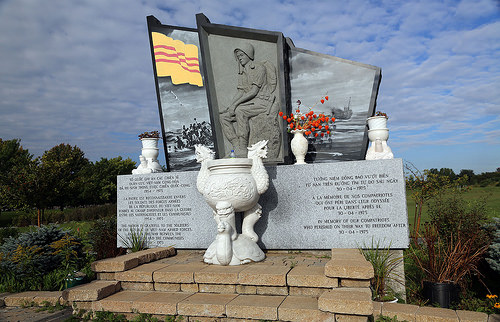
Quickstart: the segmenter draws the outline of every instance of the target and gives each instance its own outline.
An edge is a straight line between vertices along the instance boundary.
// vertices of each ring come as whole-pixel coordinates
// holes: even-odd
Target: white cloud
[[[0,138],[20,137],[32,153],[38,154],[62,142],[79,145],[92,159],[139,153],[135,136],[142,131],[159,128],[158,114],[145,16],[154,15],[165,24],[196,28],[195,14],[202,12],[214,23],[277,31],[292,39],[298,47],[382,67],[383,77],[378,98],[378,107],[390,114],[391,141],[400,145],[459,145],[474,141],[498,144],[499,138],[500,91],[500,13],[498,2],[493,0],[435,1],[430,0],[399,2],[385,1],[378,3],[360,0],[344,2],[317,1],[204,1],[200,0],[174,1],[101,1],[83,2],[11,0],[0,2],[0,98]],[[459,133],[462,126],[476,129],[473,136],[470,130]]]

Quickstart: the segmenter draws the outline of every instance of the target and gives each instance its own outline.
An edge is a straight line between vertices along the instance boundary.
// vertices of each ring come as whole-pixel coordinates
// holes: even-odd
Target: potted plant
[[[401,283],[401,276],[396,271],[397,267],[401,265],[403,261],[403,256],[398,256],[390,250],[390,245],[387,247],[382,247],[379,240],[375,243],[372,238],[372,243],[370,247],[364,247],[364,249],[360,249],[366,260],[372,264],[374,271],[374,276],[369,283],[372,290],[373,300],[383,302],[397,302],[394,290],[388,285],[392,282]]]
[[[386,113],[379,111],[377,111],[375,115],[367,119],[368,126],[370,130],[385,129],[387,129],[387,123],[388,117]]]
[[[321,98],[319,102],[310,107],[305,107],[310,110],[306,113],[301,112],[302,104],[300,100],[297,101],[297,107],[294,114],[286,115],[280,111],[279,116],[283,118],[287,123],[287,132],[294,134],[294,136],[291,142],[291,148],[296,160],[296,164],[306,164],[304,160],[308,149],[308,142],[307,137],[310,136],[313,138],[329,136],[333,129],[334,117],[320,113],[316,114],[313,109],[320,101],[323,105],[329,98],[327,94]]]
[[[467,277],[473,273],[479,273],[477,266],[479,262],[488,248],[488,244],[478,248],[474,246],[476,237],[469,238],[465,239],[458,236],[441,237],[438,233],[436,226],[432,224],[425,224],[421,238],[412,241],[409,250],[409,255],[416,266],[420,269],[423,274],[423,279],[422,284],[424,297],[432,303],[436,303],[445,308],[449,308],[450,304],[458,300],[460,288],[463,288]]]

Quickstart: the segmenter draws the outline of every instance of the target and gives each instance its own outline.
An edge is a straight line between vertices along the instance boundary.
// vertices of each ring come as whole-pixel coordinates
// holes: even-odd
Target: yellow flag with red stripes
[[[161,33],[156,32],[152,32],[152,37],[157,76],[160,77],[170,76],[173,84],[177,85],[187,83],[201,87],[203,86],[199,63],[198,53],[198,49],[197,45],[187,44],[179,40],[175,40]]]

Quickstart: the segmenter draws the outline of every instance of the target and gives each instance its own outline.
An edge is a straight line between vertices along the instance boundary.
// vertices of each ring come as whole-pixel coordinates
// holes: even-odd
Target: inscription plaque
[[[270,178],[270,188],[261,197],[259,202],[263,208],[262,217],[255,226],[255,231],[260,237],[259,245],[264,249],[311,249],[354,248],[371,245],[372,240],[393,248],[406,248],[409,244],[405,186],[402,159],[359,161],[266,167]],[[165,246],[174,245],[178,248],[207,248],[214,239],[216,228],[211,209],[196,188],[196,172],[173,172],[139,175],[118,176],[118,234],[124,238],[130,230],[142,229],[147,232],[151,246]]]

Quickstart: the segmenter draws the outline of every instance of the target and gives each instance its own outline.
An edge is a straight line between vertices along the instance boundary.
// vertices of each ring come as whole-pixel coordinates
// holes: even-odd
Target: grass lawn
[[[471,201],[474,200],[478,200],[482,198],[486,198],[486,202],[488,211],[487,214],[489,218],[500,217],[500,187],[496,186],[481,187],[477,186],[472,186],[470,190],[464,193],[464,198]],[[415,214],[415,202],[412,198],[412,191],[407,189],[407,199],[408,219],[409,225],[411,230],[413,226]],[[421,219],[422,223],[430,221],[429,215],[427,211],[427,207],[424,206]]]

